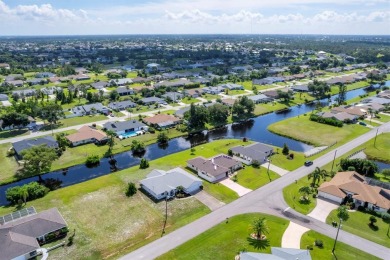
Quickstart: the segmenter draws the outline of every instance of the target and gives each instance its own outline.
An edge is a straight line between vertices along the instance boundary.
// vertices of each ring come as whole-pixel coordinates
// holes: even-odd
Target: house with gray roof
[[[133,108],[137,106],[138,105],[133,102],[128,100],[126,101],[116,102],[112,102],[108,104],[108,107],[113,110],[118,111],[125,110],[129,108]]]
[[[225,88],[224,88],[220,86],[217,86],[213,87],[206,87],[202,88],[203,92],[206,93],[215,95],[224,92]]]
[[[16,87],[22,87],[24,85],[24,81],[22,80],[9,80],[11,81],[6,81],[1,84],[5,85],[3,84],[8,84],[12,85]]]
[[[37,78],[48,78],[55,77],[56,75],[56,74],[49,72],[41,72],[39,73],[38,73],[34,76]]]
[[[142,99],[141,98],[141,102],[145,105],[159,104],[167,104],[166,101],[160,98],[156,97],[147,97]]]
[[[43,211],[39,213],[29,214],[18,219],[0,224],[0,260],[20,259],[29,259],[37,256],[37,250],[44,244],[65,236],[68,231],[67,224],[56,207],[51,209]],[[32,207],[34,213],[36,211]]]
[[[256,161],[261,164],[262,163],[266,162],[268,157],[272,155],[273,151],[273,148],[267,145],[260,143],[256,143],[246,146],[237,146],[230,149],[231,150],[233,154],[233,158],[241,161],[248,165],[250,165],[255,161]]]
[[[263,253],[244,252],[240,252],[239,256],[239,260],[311,260],[310,250],[306,250],[291,248],[271,247],[271,254]]]
[[[133,81],[133,80],[129,78],[123,78],[121,79],[114,79],[110,80],[110,85],[115,86],[123,86],[128,85],[134,82]]]
[[[60,87],[44,87],[46,88],[42,88],[41,91],[43,94],[48,95],[52,95],[56,93],[57,92],[61,92],[64,90]]]
[[[180,118],[184,118],[185,111],[186,112],[190,110],[190,107],[188,106],[183,108],[182,108],[178,110],[174,113],[174,115]]]
[[[109,109],[101,103],[95,103],[93,104],[87,104],[79,106],[72,108],[72,112],[77,115],[81,116],[85,115],[89,115],[99,113],[108,115],[107,114],[109,113]]]
[[[49,147],[54,148],[58,148],[58,144],[56,140],[51,136],[44,136],[46,137],[42,137],[33,139],[27,139],[12,143],[13,148],[18,159],[23,159],[23,156],[20,154],[25,150],[26,150],[35,146],[43,145],[47,145]]]
[[[24,90],[18,90],[12,91],[12,95],[27,96],[25,97],[32,96],[36,93],[36,90],[32,89],[26,89]]]
[[[47,82],[46,79],[40,78],[33,78],[35,79],[30,79],[26,81],[27,84],[31,86],[42,84],[42,85],[46,83]]]
[[[99,90],[104,88],[110,85],[109,84],[109,83],[105,81],[98,81],[100,82],[95,82],[90,85],[95,89]]]
[[[159,170],[155,169],[146,176],[146,178],[140,181],[141,187],[144,190],[154,198],[158,200],[175,196],[177,191],[177,187],[181,186],[186,194],[192,194],[200,190],[202,186],[202,180],[179,167],[178,168],[172,169],[168,171]]]
[[[149,129],[148,128],[148,126],[141,122],[137,120],[131,120],[127,121],[113,122],[108,122],[104,124],[103,125],[103,129],[115,132],[117,136],[119,136],[126,133],[140,131]]]
[[[0,94],[0,101],[8,101],[9,99],[8,95],[4,94]]]
[[[295,85],[291,87],[292,90],[296,92],[309,92],[308,85]]]
[[[262,103],[267,103],[273,101],[273,98],[271,98],[263,94],[257,94],[259,95],[249,96],[248,95],[248,99],[252,100],[255,104]]]
[[[134,94],[134,90],[132,88],[126,87],[118,87],[116,90],[119,95],[122,96],[132,95]]]
[[[244,87],[242,85],[231,83],[227,83],[219,85],[221,87],[225,89],[234,90],[244,90]]]
[[[167,92],[161,96],[166,99],[170,99],[171,101],[176,102],[182,99],[183,98],[183,94],[176,92]]]
[[[225,155],[218,155],[210,159],[206,159],[200,156],[193,159],[187,161],[187,167],[197,172],[198,176],[210,182],[215,183],[225,178],[229,177],[229,175],[233,173],[238,169],[242,168],[242,163],[236,160],[229,156]]]

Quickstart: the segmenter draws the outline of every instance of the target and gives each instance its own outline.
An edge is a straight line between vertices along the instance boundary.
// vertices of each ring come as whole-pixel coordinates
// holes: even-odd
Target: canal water
[[[147,146],[143,157],[149,160],[157,159],[167,155],[182,151],[188,149],[194,145],[209,142],[213,140],[225,138],[234,138],[241,139],[245,137],[251,140],[282,147],[285,142],[290,149],[300,152],[304,152],[313,148],[313,146],[294,140],[271,133],[266,128],[271,124],[289,118],[304,114],[312,111],[314,105],[307,105],[303,104],[300,106],[291,107],[289,111],[282,113],[272,113],[257,117],[251,122],[240,124],[227,125],[225,128],[212,131],[205,131],[201,134],[187,138],[181,137],[170,140],[166,147],[160,147],[157,143]],[[84,164],[71,167],[65,170],[56,171],[41,175],[41,177],[35,176],[12,183],[6,185],[0,186],[0,205],[5,205],[8,203],[5,197],[5,192],[8,188],[25,184],[35,181],[50,181],[55,187],[63,187],[86,181],[112,172],[110,163],[108,158],[103,158],[98,166],[93,168],[87,168]],[[134,156],[131,151],[115,154],[114,158],[117,162],[117,166],[119,170],[128,168],[139,164],[140,156]],[[358,89],[347,92],[346,96],[347,100],[366,93],[365,89]],[[320,101],[326,104],[329,99],[325,99]],[[333,95],[332,100],[337,97]]]

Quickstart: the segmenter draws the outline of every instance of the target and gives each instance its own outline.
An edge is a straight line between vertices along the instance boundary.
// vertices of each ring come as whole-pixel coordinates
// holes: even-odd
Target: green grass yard
[[[0,131],[0,140],[7,139],[7,138],[11,138],[19,136],[28,135],[30,133],[29,130],[25,129],[20,129],[22,130],[8,130]]]
[[[342,227],[344,231],[349,232],[378,244],[380,244],[386,247],[390,248],[390,236],[387,236],[387,231],[389,227],[389,224],[385,223],[382,219],[377,217],[377,221],[375,224],[377,228],[372,228],[369,224],[369,219],[372,214],[365,213],[358,211],[353,212],[349,212],[349,217],[348,221],[342,223]],[[337,221],[337,210],[333,210],[326,219],[326,223],[331,224],[333,220]]]
[[[189,104],[201,102],[199,99],[194,98],[190,97],[191,98],[186,97],[182,99],[181,102],[185,104]]]
[[[0,163],[1,167],[0,176],[0,183],[12,181],[14,179],[15,179],[14,175],[15,171],[20,167],[13,156],[9,157],[8,158],[7,153],[8,149],[12,147],[12,143],[6,143],[4,144],[0,144]]]
[[[280,247],[282,236],[289,223],[288,221],[280,218],[268,215],[252,213],[235,216],[229,219],[227,224],[225,221],[205,232],[156,259],[162,260],[167,259],[171,260],[176,259],[187,260],[200,259],[204,260],[211,259],[219,259],[234,259],[238,252],[244,250],[251,252],[258,252],[269,253],[271,245],[272,246]],[[255,219],[260,217],[265,217],[270,230],[269,234],[267,236],[269,246],[264,246],[267,242],[253,242],[248,239],[251,233],[250,226]]]
[[[98,114],[97,115],[91,116],[86,116],[70,118],[60,120],[61,126],[58,128],[62,128],[88,123],[92,123],[108,119],[107,116]],[[50,130],[50,126],[47,127],[49,127],[48,129]]]
[[[305,249],[309,246],[313,246],[313,250],[310,250],[310,254],[313,260],[315,259],[328,260],[339,260],[362,259],[380,259],[378,258],[366,253],[358,249],[348,245],[341,242],[337,242],[336,249],[335,253],[336,257],[332,255],[332,250],[334,242],[334,239],[321,234],[311,230],[305,233],[304,233],[301,239],[301,249]],[[313,245],[316,239],[323,240],[323,249]]]
[[[267,169],[263,167],[256,168],[252,166],[246,166],[245,169],[239,170],[237,174],[237,183],[243,186],[244,187],[254,190],[263,186],[269,183],[271,178],[271,182],[272,181],[280,177],[279,175],[272,171],[269,171],[269,178],[267,174]]]

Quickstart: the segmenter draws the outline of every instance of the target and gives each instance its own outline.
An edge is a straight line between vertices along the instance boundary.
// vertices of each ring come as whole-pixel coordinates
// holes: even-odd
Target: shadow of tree
[[[369,226],[371,230],[376,231],[380,230],[379,229],[379,227],[375,225],[368,224],[368,226]]]
[[[247,240],[251,246],[252,246],[256,249],[264,249],[270,246],[270,243],[268,239],[260,240],[254,239],[250,237],[248,237]]]

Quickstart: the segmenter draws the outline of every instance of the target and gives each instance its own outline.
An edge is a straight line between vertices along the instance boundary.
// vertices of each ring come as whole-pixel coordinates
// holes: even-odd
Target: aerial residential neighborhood
[[[383,1],[329,3],[264,1],[133,1],[69,1],[0,1],[0,213],[0,260],[45,259],[181,259],[186,260],[223,259],[248,260],[267,259],[304,260],[343,259],[390,259],[390,44],[387,7]]]

